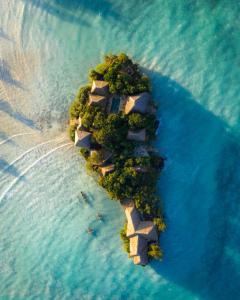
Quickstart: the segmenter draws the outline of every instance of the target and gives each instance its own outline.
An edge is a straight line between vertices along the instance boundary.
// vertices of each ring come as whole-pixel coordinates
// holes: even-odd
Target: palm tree
[[[148,256],[152,258],[162,260],[163,256],[163,253],[158,244],[150,244],[149,247],[148,252]]]

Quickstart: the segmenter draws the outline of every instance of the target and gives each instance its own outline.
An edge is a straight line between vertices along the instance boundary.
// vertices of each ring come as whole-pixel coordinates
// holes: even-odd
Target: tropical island
[[[126,222],[120,233],[124,247],[135,264],[146,266],[151,258],[162,259],[163,253],[159,245],[159,235],[166,227],[163,218],[160,201],[156,189],[157,181],[165,160],[160,156],[158,152],[151,144],[156,135],[156,130],[159,124],[156,115],[157,108],[150,94],[150,79],[141,72],[139,66],[135,63],[125,54],[115,55],[106,55],[104,61],[89,72],[89,84],[80,88],[69,110],[70,123],[69,130],[70,136],[76,147],[80,147],[80,152],[86,161],[86,167],[97,174],[98,182],[108,193],[111,198],[119,201],[126,215]]]

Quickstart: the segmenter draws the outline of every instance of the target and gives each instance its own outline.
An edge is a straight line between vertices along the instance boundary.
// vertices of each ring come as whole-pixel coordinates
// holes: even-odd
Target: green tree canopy
[[[150,85],[148,77],[144,76],[139,69],[138,65],[133,63],[131,59],[124,53],[120,53],[119,55],[107,55],[104,62],[96,66],[95,70],[91,70],[89,76],[91,80],[103,80],[108,81],[109,85],[109,89],[112,94],[120,94],[129,95],[142,92],[149,91]]]

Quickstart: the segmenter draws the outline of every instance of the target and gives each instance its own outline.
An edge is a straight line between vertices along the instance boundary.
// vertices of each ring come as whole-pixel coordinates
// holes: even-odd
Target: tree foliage
[[[98,130],[94,131],[93,135],[95,139],[99,144],[103,145],[107,148],[110,149],[114,149],[118,148],[125,142],[128,128],[127,127],[127,123],[124,117],[124,116],[117,114],[110,114],[104,119],[106,120],[103,120],[103,116],[101,115],[96,116],[96,122],[94,119],[93,125],[99,128]]]
[[[69,132],[69,135],[71,140],[74,141],[75,137],[75,126],[69,126],[69,130],[68,128]]]
[[[146,117],[138,113],[133,113],[129,115],[128,120],[128,125],[131,130],[135,130],[145,128],[147,124],[147,120]]]
[[[157,228],[159,232],[164,232],[166,229],[166,223],[165,225],[164,221],[162,217],[157,217],[153,219],[153,221]]]
[[[95,120],[96,114],[100,112],[100,109],[98,107],[92,106],[86,106],[82,112],[81,115],[81,122],[83,127],[87,130],[91,130],[93,127],[93,125]]]
[[[154,243],[149,245],[148,254],[149,258],[153,258],[155,259],[162,260],[163,256],[163,252],[159,246],[159,245]]]
[[[124,53],[120,53],[119,55],[109,55],[105,56],[104,62],[96,66],[95,70],[91,70],[89,76],[91,80],[103,80],[108,81],[109,85],[109,89],[112,94],[117,94],[130,95],[143,92],[150,90],[150,85],[148,77],[144,76],[139,69],[138,65],[133,63],[131,59]]]
[[[90,153],[89,149],[83,148],[80,149],[80,154],[86,159],[89,157]]]
[[[100,185],[104,187],[112,198],[115,199],[121,200],[126,198],[130,198],[133,196],[138,183],[137,176],[137,172],[132,168],[121,168],[123,169],[118,169],[115,171],[109,174],[104,177],[100,177],[99,181]]]
[[[86,104],[88,100],[90,89],[90,87],[89,86],[85,86],[80,88],[74,100],[70,106],[69,113],[70,119],[77,118],[83,114],[85,110]]]

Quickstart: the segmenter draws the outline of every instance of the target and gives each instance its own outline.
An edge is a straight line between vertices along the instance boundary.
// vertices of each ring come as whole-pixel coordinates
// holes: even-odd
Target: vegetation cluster
[[[131,95],[147,91],[150,91],[150,85],[148,77],[143,75],[140,70],[138,64],[134,64],[130,58],[126,54],[122,53],[118,55],[109,55],[105,56],[105,60],[102,64],[97,65],[95,69],[91,70],[89,74],[90,80],[106,80],[109,84],[109,89],[111,94]]]
[[[109,82],[109,90],[111,94],[120,96],[129,95],[150,91],[150,85],[148,77],[144,76],[141,72],[138,65],[133,63],[126,54],[120,54],[118,55],[107,55],[104,62],[91,71],[89,75],[90,83],[85,86],[80,88],[75,98],[70,107],[69,114],[70,119],[76,119],[81,118],[81,126],[86,130],[92,133],[92,144],[95,149],[105,149],[112,154],[108,162],[114,164],[114,171],[104,176],[99,176],[98,181],[101,186],[106,189],[111,198],[117,200],[132,199],[135,203],[136,207],[144,220],[152,220],[156,225],[159,232],[164,231],[166,226],[163,220],[161,209],[160,200],[158,197],[156,188],[159,175],[164,163],[163,159],[156,151],[152,150],[150,144],[153,140],[155,136],[156,124],[156,118],[155,114],[142,114],[135,112],[128,115],[121,112],[115,113],[108,113],[98,106],[90,106],[87,104],[91,87],[92,80],[103,80]],[[148,139],[147,144],[149,156],[141,157],[135,155],[135,149],[139,146],[139,142],[135,142],[127,139],[128,129],[137,130],[146,128]],[[104,158],[99,155],[90,155],[90,150],[82,148],[80,152],[86,160],[88,168],[96,172],[100,173],[99,162]],[[162,251],[156,246],[149,247],[149,255],[158,258],[162,258]],[[120,234],[126,251],[129,252],[129,242],[126,236],[126,228],[123,228]],[[74,135],[77,124],[71,124],[69,130],[71,139],[74,140]]]

